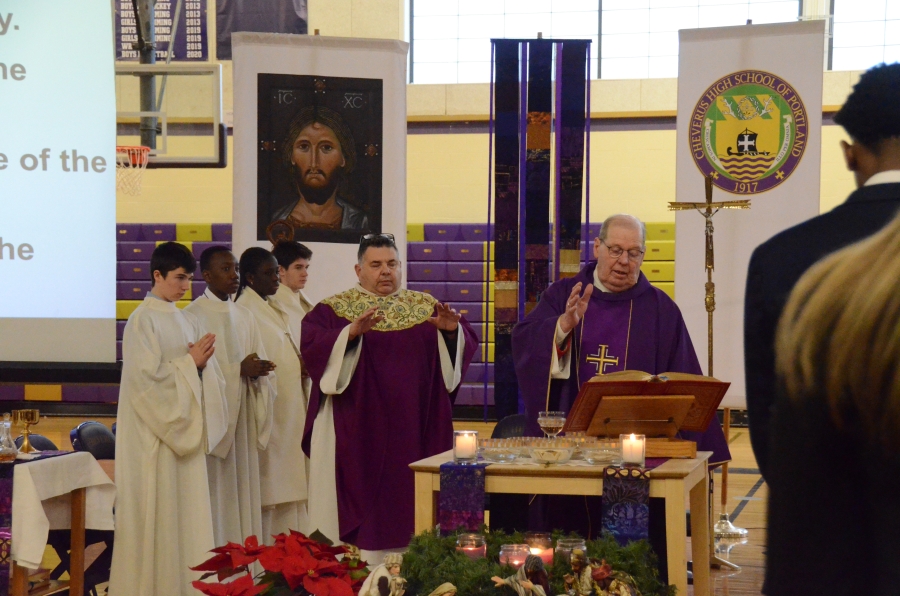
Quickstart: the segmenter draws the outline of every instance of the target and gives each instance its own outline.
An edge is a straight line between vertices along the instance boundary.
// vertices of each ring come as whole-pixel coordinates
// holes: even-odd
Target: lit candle
[[[545,565],[550,565],[553,561],[554,552],[552,548],[544,549],[537,547],[530,547],[530,553],[537,556],[541,558]]]
[[[521,545],[502,545],[500,551],[499,562],[515,569],[520,568],[525,562],[525,560],[530,553],[528,545],[523,544]]]
[[[470,559],[475,560],[486,557],[486,543],[483,535],[475,534],[460,534],[457,539],[456,551],[464,554]]]
[[[477,431],[454,431],[454,459],[458,462],[474,462],[477,458]]]
[[[622,442],[622,456],[625,464],[636,464],[643,466],[645,462],[644,456],[645,454],[645,436],[633,434],[627,435],[621,435],[620,438]]]

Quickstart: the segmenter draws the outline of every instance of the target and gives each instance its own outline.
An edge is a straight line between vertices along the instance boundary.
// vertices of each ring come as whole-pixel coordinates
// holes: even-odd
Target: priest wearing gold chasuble
[[[427,294],[401,289],[401,263],[391,234],[373,234],[362,237],[355,268],[359,281],[356,287],[322,301],[302,319],[302,355],[314,383],[302,446],[310,458],[309,514],[311,526],[332,540],[354,544],[368,552],[405,548],[414,532],[414,481],[408,464],[452,448],[452,400],[478,345],[472,327],[453,310]]]

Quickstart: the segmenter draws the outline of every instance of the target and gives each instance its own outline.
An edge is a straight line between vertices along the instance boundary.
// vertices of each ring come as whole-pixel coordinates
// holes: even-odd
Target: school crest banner
[[[714,316],[715,377],[732,382],[723,406],[745,407],[745,383],[743,363],[743,307],[748,263],[753,250],[772,236],[819,213],[820,193],[822,96],[825,28],[823,21],[680,30],[679,82],[678,89],[676,199],[682,202],[704,202],[704,177],[713,174],[714,201],[750,199],[751,210],[723,210],[714,217],[716,308]],[[707,314],[704,301],[706,284],[704,218],[693,210],[676,212],[676,301],[682,311],[701,364],[707,362]]]

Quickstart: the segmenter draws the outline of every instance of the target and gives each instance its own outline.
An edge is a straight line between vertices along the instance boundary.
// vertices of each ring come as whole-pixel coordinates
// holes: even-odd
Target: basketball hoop
[[[141,194],[141,188],[142,176],[149,160],[150,148],[143,146],[116,146],[116,175],[117,189],[128,195],[137,196]]]

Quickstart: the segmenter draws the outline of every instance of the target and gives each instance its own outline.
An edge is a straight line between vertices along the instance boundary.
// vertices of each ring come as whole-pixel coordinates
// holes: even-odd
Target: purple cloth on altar
[[[435,327],[426,321],[407,329],[391,331],[370,330],[364,337],[358,363],[348,388],[333,401],[336,442],[336,477],[340,540],[368,550],[382,550],[407,546],[414,531],[414,477],[409,463],[452,449],[452,405],[454,396],[447,392],[443,380],[438,349],[439,335]],[[313,381],[313,386],[303,438],[303,449],[309,456],[313,425],[323,399],[319,387],[334,344],[343,328],[352,322],[337,315],[328,304],[320,303],[303,318],[301,352]],[[477,341],[473,330],[465,319],[461,319],[457,341],[465,341],[462,368],[463,375],[475,352]]]
[[[442,535],[452,534],[461,527],[470,532],[478,532],[484,523],[485,489],[485,468],[487,464],[458,464],[454,462],[448,462],[440,466],[439,522]]]
[[[604,472],[602,499],[602,532],[613,536],[620,545],[625,546],[630,542],[649,539],[649,517],[650,513],[649,478],[646,473],[647,469],[628,467],[623,468],[607,467]]]
[[[608,373],[626,370],[636,370],[654,374],[669,372],[703,374],[681,314],[676,304],[662,291],[652,286],[642,272],[634,288],[618,293],[606,293],[594,288],[583,322],[572,333],[572,373],[568,379],[550,379],[550,366],[557,319],[565,310],[565,305],[572,288],[581,281],[583,288],[592,283],[596,262],[591,262],[575,276],[555,282],[544,292],[538,305],[513,331],[513,354],[519,386],[523,397],[527,419],[526,434],[541,435],[536,420],[538,411],[549,409],[569,412],[582,384],[597,374],[601,364],[586,359],[605,356],[607,360],[617,359],[617,363],[605,364],[602,372]],[[697,442],[699,451],[713,451],[709,464],[719,464],[732,458],[718,419],[714,418],[705,432],[680,432],[680,437]],[[605,354],[599,346],[607,346]]]

